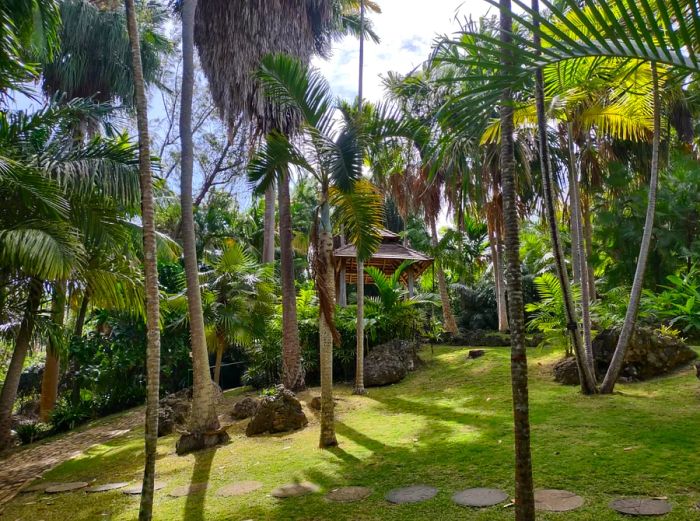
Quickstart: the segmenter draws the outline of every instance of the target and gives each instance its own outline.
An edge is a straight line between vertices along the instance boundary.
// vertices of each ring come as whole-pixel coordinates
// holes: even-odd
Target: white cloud
[[[377,33],[381,39],[380,44],[365,41],[364,87],[364,97],[372,101],[379,101],[383,96],[383,88],[380,77],[390,71],[406,74],[423,63],[428,58],[434,39],[439,35],[451,34],[459,28],[455,17],[463,18],[470,15],[477,17],[485,13],[489,5],[481,0],[378,0],[383,14],[371,15]],[[328,60],[316,60],[315,64],[329,81],[336,95],[352,100],[357,94],[358,80],[359,41],[354,38],[348,37],[335,45],[333,56]]]

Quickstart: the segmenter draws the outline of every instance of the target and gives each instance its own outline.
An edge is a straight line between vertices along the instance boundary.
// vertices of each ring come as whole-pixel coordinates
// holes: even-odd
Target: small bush
[[[57,433],[68,431],[88,421],[94,417],[94,404],[92,400],[87,400],[83,399],[79,403],[73,404],[67,400],[62,400],[57,403],[51,418],[51,423],[53,426],[53,431]]]
[[[16,426],[15,430],[22,444],[29,444],[47,437],[52,433],[52,426],[49,424],[31,421],[23,422]]]

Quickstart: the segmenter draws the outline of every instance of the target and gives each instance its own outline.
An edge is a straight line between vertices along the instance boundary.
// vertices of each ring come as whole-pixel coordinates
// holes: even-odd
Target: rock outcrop
[[[414,370],[423,363],[418,356],[416,343],[402,340],[396,340],[372,348],[364,360],[364,383],[366,387],[382,386],[396,383],[404,379],[409,372]]]
[[[674,337],[663,335],[659,332],[647,327],[637,327],[631,339],[620,375],[620,381],[625,382],[641,381],[665,374],[685,365],[697,358],[697,354],[681,340]],[[602,330],[595,338],[592,345],[593,349],[596,373],[599,380],[603,378],[607,371],[618,341],[620,332],[619,328]],[[578,385],[579,379],[576,364],[574,358],[567,358],[557,363],[554,368],[555,381],[569,385]]]
[[[280,385],[276,387],[273,395],[265,396],[260,400],[259,407],[246,428],[246,436],[252,436],[265,433],[289,432],[300,429],[308,425],[308,420],[304,413],[300,402],[292,392]]]

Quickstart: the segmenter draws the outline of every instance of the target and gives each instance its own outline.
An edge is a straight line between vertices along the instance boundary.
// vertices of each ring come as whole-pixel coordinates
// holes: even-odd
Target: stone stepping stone
[[[672,509],[671,504],[667,501],[662,499],[644,498],[633,498],[629,499],[620,499],[612,501],[608,506],[619,513],[636,516],[658,516],[668,514]]]
[[[43,482],[45,483],[40,483],[32,485],[26,488],[22,489],[22,493],[44,492],[47,488],[62,484],[57,482]]]
[[[302,496],[317,492],[321,489],[316,485],[309,482],[297,483],[287,484],[274,489],[271,493],[273,497],[281,499]]]
[[[534,491],[535,506],[536,510],[552,512],[562,512],[571,511],[581,507],[584,503],[583,498],[569,491],[553,489],[538,489]]]
[[[396,504],[406,504],[422,502],[433,498],[438,494],[438,489],[436,488],[424,485],[415,485],[407,487],[395,489],[390,491],[386,494],[385,499],[390,502]]]
[[[174,488],[168,495],[172,497],[183,497],[199,493],[205,491],[208,487],[208,482],[201,483],[195,483]]]
[[[85,482],[71,482],[69,483],[62,483],[56,484],[45,489],[45,493],[51,494],[74,491],[88,487],[89,483]]]
[[[110,483],[88,487],[85,491],[89,493],[93,493],[110,491],[120,489],[125,487],[130,483],[126,482],[119,482],[117,483]]]
[[[371,495],[373,491],[371,488],[359,486],[348,486],[346,487],[341,487],[333,490],[326,495],[326,499],[330,501],[344,503],[348,503],[360,501]]]
[[[494,506],[504,502],[509,498],[508,494],[502,490],[490,488],[471,488],[455,493],[452,497],[453,502],[460,506],[480,508]]]
[[[240,482],[235,482],[220,488],[216,491],[216,495],[222,497],[235,497],[251,493],[262,488],[264,484],[258,481],[242,481]]]
[[[142,492],[142,483],[126,488],[122,490],[123,493],[129,495],[140,495]],[[161,481],[156,481],[154,484],[154,491],[163,489],[166,485],[166,483]]]

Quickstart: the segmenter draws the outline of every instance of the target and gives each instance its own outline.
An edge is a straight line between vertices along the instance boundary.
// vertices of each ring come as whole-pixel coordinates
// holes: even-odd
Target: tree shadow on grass
[[[200,451],[194,453],[195,460],[190,481],[190,486],[204,483],[208,483],[214,458],[217,451],[217,447]],[[205,506],[207,489],[187,494],[184,512],[183,521],[205,521]]]

